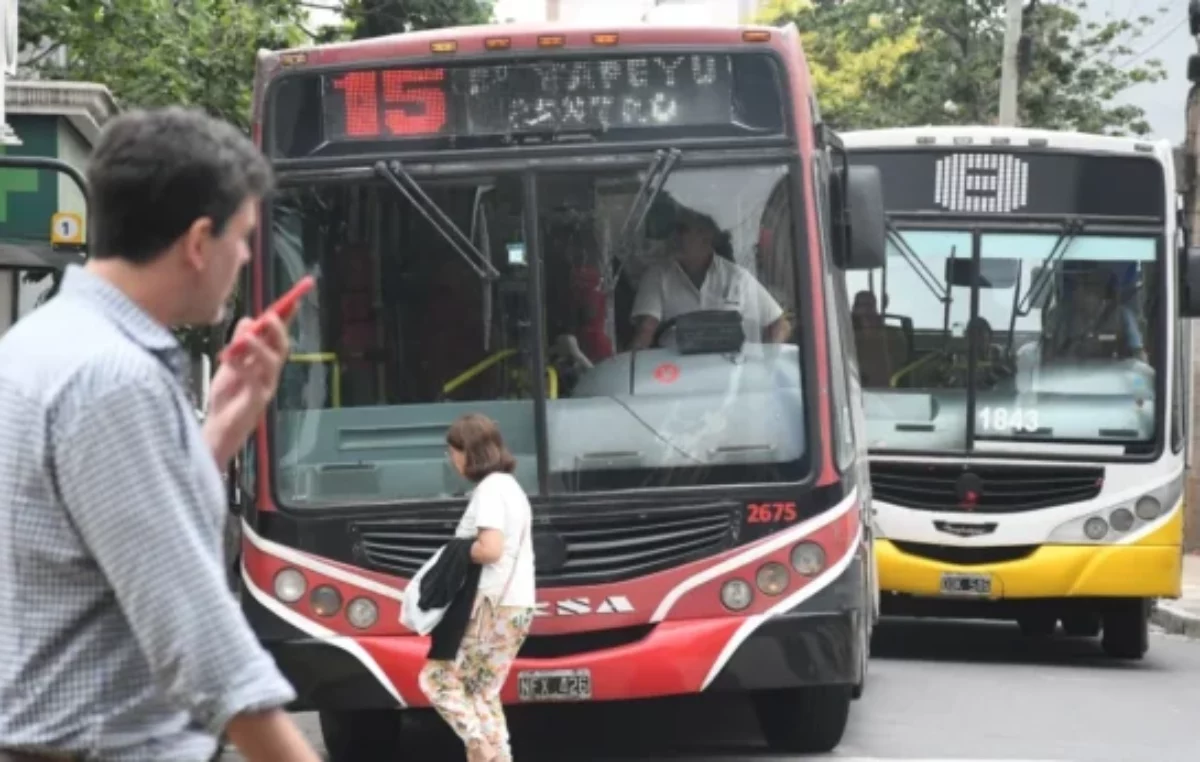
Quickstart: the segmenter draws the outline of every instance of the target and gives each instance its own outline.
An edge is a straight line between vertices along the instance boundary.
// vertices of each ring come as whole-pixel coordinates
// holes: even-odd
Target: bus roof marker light
[[[565,35],[543,35],[538,37],[538,46],[543,48],[560,47],[565,46]]]
[[[1044,138],[1038,138],[1030,138],[1028,142],[1029,146],[1034,147],[1048,147],[1049,143],[1048,139]]]
[[[487,50],[506,50],[510,49],[512,45],[512,41],[510,37],[491,37],[485,39],[484,43]]]
[[[434,53],[452,53],[457,51],[458,43],[454,40],[444,40],[442,41],[435,41],[431,43],[431,51]]]
[[[956,145],[971,145],[974,141],[972,137],[968,136],[957,136],[953,138],[953,143]]]
[[[999,145],[1006,146],[1011,145],[1012,142],[1010,137],[1004,136],[996,136],[991,139],[991,143],[994,145]]]
[[[936,144],[936,138],[932,136],[918,136],[916,139],[916,143],[919,145],[931,145]]]
[[[619,42],[619,34],[615,33],[598,33],[592,35],[592,44],[599,46],[616,46]]]
[[[771,38],[771,32],[766,30],[745,30],[742,34],[742,38],[744,42],[756,42],[760,43],[765,42],[769,42]]]

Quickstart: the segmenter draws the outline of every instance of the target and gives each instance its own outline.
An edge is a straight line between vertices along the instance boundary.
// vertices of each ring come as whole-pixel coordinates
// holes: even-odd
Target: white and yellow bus
[[[888,257],[883,268],[846,273],[867,422],[879,579],[884,614],[1016,620],[1028,636],[1051,636],[1059,626],[1070,636],[1099,636],[1111,657],[1141,659],[1148,647],[1148,614],[1154,598],[1180,595],[1184,483],[1191,373],[1186,286],[1187,259],[1169,143],[1062,132],[975,126],[905,128],[844,133],[850,164],[874,166],[882,172],[889,223]]]

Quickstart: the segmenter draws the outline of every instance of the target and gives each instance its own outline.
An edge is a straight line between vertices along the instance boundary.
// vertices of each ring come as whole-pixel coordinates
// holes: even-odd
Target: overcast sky
[[[1170,8],[1142,37],[1129,43],[1135,55],[1120,61],[1119,65],[1130,65],[1152,58],[1162,59],[1168,73],[1167,81],[1134,87],[1119,99],[1145,108],[1155,137],[1164,137],[1175,143],[1182,142],[1185,129],[1185,102],[1189,84],[1186,77],[1186,68],[1189,55],[1197,52],[1197,43],[1188,35],[1187,0],[1090,0],[1088,10],[1091,20],[1100,22],[1108,18],[1133,18],[1135,13],[1152,14],[1155,8],[1165,6]],[[495,15],[498,20],[532,21],[544,19],[546,0],[496,0]],[[611,18],[619,4],[627,4],[635,16],[645,0],[560,0],[563,6],[572,6],[585,12],[593,8]]]
[[[1145,109],[1155,137],[1164,137],[1175,143],[1182,142],[1185,130],[1185,105],[1189,85],[1186,74],[1188,55],[1198,52],[1196,42],[1189,36],[1186,0],[1091,0],[1090,9],[1094,20],[1101,21],[1106,15],[1117,18],[1132,18],[1136,12],[1147,13],[1162,5],[1170,8],[1142,37],[1130,44],[1136,55],[1120,63],[1159,58],[1167,69],[1168,79],[1158,83],[1143,85],[1132,89],[1121,99]]]

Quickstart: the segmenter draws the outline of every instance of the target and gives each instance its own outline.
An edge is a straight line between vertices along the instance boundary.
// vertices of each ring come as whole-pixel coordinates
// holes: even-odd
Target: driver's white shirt
[[[641,279],[632,310],[631,318],[652,317],[662,322],[687,313],[703,310],[727,310],[739,312],[742,316],[747,342],[760,342],[764,329],[783,316],[783,309],[765,287],[746,269],[727,259],[714,255],[702,285],[698,288],[674,258],[651,265]],[[661,342],[665,347],[674,344],[674,329],[666,332]]]

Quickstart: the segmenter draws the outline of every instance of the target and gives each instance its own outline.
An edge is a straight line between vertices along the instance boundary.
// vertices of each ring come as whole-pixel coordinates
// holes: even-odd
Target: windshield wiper
[[[628,214],[622,226],[621,232],[622,240],[628,241],[635,237],[642,228],[654,202],[664,186],[672,170],[681,158],[682,154],[679,149],[673,148],[664,153],[660,148],[656,153],[644,179],[636,194]],[[631,223],[636,215],[636,222]]]
[[[888,234],[900,255],[921,280],[926,287],[934,294],[938,301],[944,304],[948,301],[949,292],[941,288],[940,280],[912,250],[903,236],[889,218],[885,223]]]
[[[602,278],[601,287],[606,294],[613,292],[628,259],[632,254],[636,236],[642,229],[653,203],[664,186],[670,173],[682,155],[679,149],[672,148],[667,151],[660,149],[656,150],[643,180],[638,189],[616,239],[618,265],[614,272],[608,265]]]
[[[666,152],[661,149],[655,151],[645,175],[632,201],[626,217],[623,222],[618,237],[623,243],[628,240],[631,223],[659,168],[666,158]]]
[[[1082,220],[1073,219],[1066,222],[1063,229],[1042,266],[1039,277],[1032,282],[1029,289],[1016,308],[1016,313],[1022,316],[1027,316],[1030,312],[1035,301],[1040,300],[1041,292],[1047,288],[1054,275],[1058,262],[1062,260],[1067,250],[1074,240],[1084,229],[1084,224]]]
[[[476,273],[480,278],[490,281],[500,279],[500,273],[489,260],[448,216],[428,197],[415,180],[403,167],[399,161],[386,162],[380,161],[374,165],[374,171],[386,180],[408,200]]]

